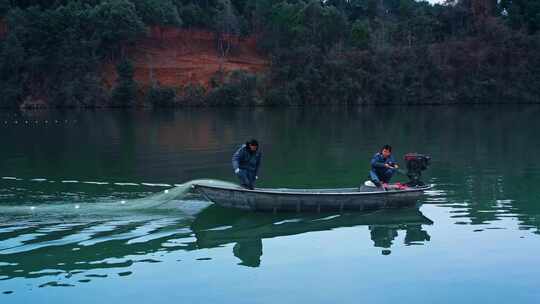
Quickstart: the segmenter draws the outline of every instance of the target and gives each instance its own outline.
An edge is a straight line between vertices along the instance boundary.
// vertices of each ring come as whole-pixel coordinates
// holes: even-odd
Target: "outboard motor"
[[[424,186],[424,183],[420,180],[421,176],[421,172],[427,169],[430,163],[431,157],[429,156],[416,153],[409,153],[404,156],[405,164],[406,162],[407,173],[406,173],[410,181],[406,184],[410,187],[420,186]]]

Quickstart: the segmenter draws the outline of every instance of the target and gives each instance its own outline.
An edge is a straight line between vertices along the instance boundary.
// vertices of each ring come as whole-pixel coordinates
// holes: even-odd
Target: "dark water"
[[[194,110],[167,112],[57,112],[1,113],[0,128],[0,303],[95,303],[100,300],[139,303],[461,303],[540,303],[540,205],[539,122],[540,107],[408,107],[359,108]],[[352,214],[261,214],[221,209],[194,196],[157,203],[161,196],[146,197],[192,179],[207,178],[234,181],[230,166],[231,152],[252,135],[261,141],[264,154],[259,186],[278,187],[354,187],[366,178],[370,156],[384,143],[391,143],[399,160],[405,152],[423,152],[434,158],[425,180],[436,185],[417,208]]]

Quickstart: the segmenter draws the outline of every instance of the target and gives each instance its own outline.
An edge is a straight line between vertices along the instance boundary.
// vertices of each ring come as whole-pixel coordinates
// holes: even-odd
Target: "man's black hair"
[[[258,147],[259,145],[257,140],[255,139],[250,139],[250,140],[246,142],[247,147],[248,146],[251,145],[256,146]]]
[[[387,151],[392,152],[392,147],[389,145],[387,144],[383,146],[381,150],[381,151],[384,150],[389,150]]]

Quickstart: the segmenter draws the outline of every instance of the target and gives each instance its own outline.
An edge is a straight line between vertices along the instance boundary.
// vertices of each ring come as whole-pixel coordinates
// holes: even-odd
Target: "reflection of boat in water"
[[[434,223],[422,214],[417,208],[411,208],[384,210],[368,213],[300,215],[296,214],[268,214],[262,213],[248,214],[244,212],[232,209],[227,209],[216,206],[211,206],[200,213],[192,224],[191,227],[197,239],[197,248],[209,248],[234,243],[233,253],[242,261],[242,265],[255,267],[259,266],[262,253],[262,239],[272,238],[333,229],[343,227],[368,226],[375,247],[390,248],[398,230],[406,230],[405,244],[416,244],[430,240],[429,235],[422,229],[422,225],[429,225]],[[383,250],[383,254],[388,254],[390,250]]]
[[[262,240],[272,238],[340,228],[367,225],[375,246],[386,250],[391,247],[399,230],[406,231],[405,242],[409,244],[422,243],[430,238],[421,226],[433,223],[414,208],[376,211],[372,213],[316,214],[291,214],[247,213],[240,210],[224,208],[212,205],[193,216],[165,217],[161,214],[148,214],[128,220],[98,220],[66,222],[31,222],[14,225],[0,226],[0,280],[16,278],[37,278],[54,274],[69,277],[73,274],[80,273],[74,277],[102,275],[131,268],[134,263],[150,263],[159,262],[162,254],[180,251],[195,251],[202,248],[213,248],[233,243],[233,254],[241,260],[241,264],[254,267],[260,265],[263,249]]]

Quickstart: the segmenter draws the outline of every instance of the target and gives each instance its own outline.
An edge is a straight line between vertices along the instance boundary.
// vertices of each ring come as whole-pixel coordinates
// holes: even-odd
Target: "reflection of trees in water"
[[[540,168],[535,164],[530,164],[530,168],[525,167],[529,164],[522,164],[518,162],[497,163],[494,167],[487,165],[483,168],[477,167],[466,169],[465,176],[455,179],[462,179],[463,188],[453,188],[452,195],[448,195],[448,203],[457,203],[456,209],[451,216],[459,222],[468,222],[472,225],[497,225],[498,221],[508,217],[518,219],[520,229],[534,229],[534,233],[539,233],[540,225],[540,205],[536,203],[540,195],[535,190],[540,182],[540,175],[536,174],[532,176],[530,172],[539,172]]]

